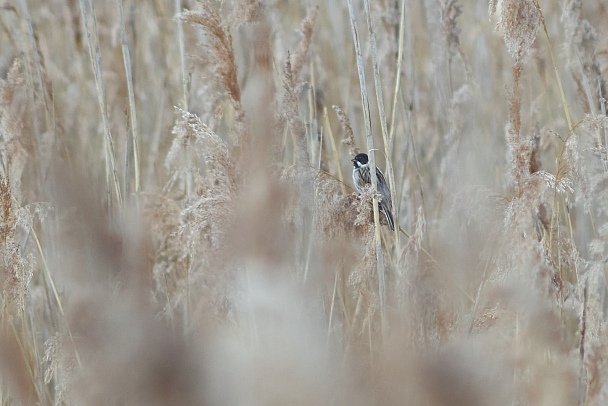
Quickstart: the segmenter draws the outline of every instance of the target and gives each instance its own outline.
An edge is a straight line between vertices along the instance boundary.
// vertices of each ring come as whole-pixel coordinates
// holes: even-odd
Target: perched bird
[[[360,153],[351,160],[354,165],[352,176],[355,187],[360,194],[366,185],[372,183],[368,155],[364,153]],[[394,221],[391,209],[392,205],[391,200],[391,194],[389,185],[383,173],[376,166],[377,188],[381,198],[379,204],[380,210],[384,213],[390,229],[394,231]]]

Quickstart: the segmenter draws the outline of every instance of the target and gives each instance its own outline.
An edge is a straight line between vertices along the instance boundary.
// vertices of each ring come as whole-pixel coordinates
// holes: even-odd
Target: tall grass
[[[608,330],[606,264],[608,256],[608,126],[605,77],[608,72],[608,5],[605,1],[491,0],[487,3],[452,0],[396,1],[167,1],[19,0],[0,7],[0,308],[0,399],[2,405],[332,404],[337,405],[605,405],[608,401]],[[377,211],[378,195],[370,188],[356,195],[350,180],[352,155],[369,149],[377,165],[385,171],[392,187],[394,209],[401,228],[392,234]]]

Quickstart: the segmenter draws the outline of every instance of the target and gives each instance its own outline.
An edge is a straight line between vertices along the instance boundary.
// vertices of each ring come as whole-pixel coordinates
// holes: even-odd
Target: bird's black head
[[[353,163],[355,168],[359,168],[360,167],[368,164],[368,155],[364,153],[361,153],[357,155],[351,160]]]

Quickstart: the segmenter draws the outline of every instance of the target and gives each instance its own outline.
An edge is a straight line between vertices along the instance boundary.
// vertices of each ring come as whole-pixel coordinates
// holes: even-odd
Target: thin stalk
[[[372,54],[373,72],[374,82],[382,132],[386,165],[386,174],[388,177],[392,205],[391,209],[394,217],[396,228],[394,226],[395,246],[399,252],[399,231],[398,226],[399,222],[396,197],[396,192],[392,160],[392,155],[390,149],[390,143],[383,97],[382,86],[380,79],[378,56],[375,33],[373,27],[369,5],[369,0],[364,0],[366,18]],[[399,77],[399,72],[396,76]]]
[[[319,146],[317,151],[317,143],[321,144],[318,138],[315,123],[315,101],[314,88],[312,84],[308,88],[307,96],[308,112],[308,122],[306,126],[308,130],[310,136],[306,138],[310,141],[309,144],[309,153],[311,165],[316,162],[321,162],[321,146]],[[317,152],[320,154],[317,156]]]
[[[105,137],[106,151],[106,166],[107,170],[111,175],[118,203],[121,208],[123,203],[114,151],[114,144],[110,129],[108,117],[104,82],[102,73],[101,54],[97,34],[96,16],[92,0],[88,0],[88,7],[93,23],[93,27],[90,26],[85,0],[79,0],[82,18],[85,32],[88,44],[90,58],[94,75],[99,105],[103,123]]]
[[[79,367],[82,371],[82,365],[79,354],[76,348],[72,333],[68,323],[67,318],[65,313],[57,290],[52,277],[43,251],[39,240],[35,231],[32,229],[32,234],[34,238],[42,261],[46,276],[53,292],[58,308],[63,319],[65,323],[68,334],[71,342],[74,347],[75,358]]]
[[[488,258],[486,261],[481,281],[478,287],[477,292],[474,299],[473,308],[471,312],[471,318],[468,329],[468,335],[470,336],[472,332],[474,327],[476,314],[479,307],[479,303],[483,289],[487,280],[488,271],[490,266],[491,258]]]
[[[183,95],[182,108],[186,111],[188,111],[188,85],[186,65],[183,25],[182,20],[179,18],[176,19],[177,29],[177,34],[178,40],[180,61],[180,65],[182,80],[182,89]],[[181,0],[174,0],[174,11],[176,15],[181,14]]]
[[[602,155],[602,161],[604,166],[604,170],[608,172],[608,153],[606,152],[608,149],[608,126],[603,126],[604,138],[604,151]],[[598,90],[600,102],[601,114],[605,117],[607,113],[606,108],[606,101],[605,96],[601,92],[601,87],[598,83]]]
[[[362,54],[356,24],[356,20],[352,0],[348,0],[348,6],[351,26],[356,57],[358,74],[359,78],[366,133],[367,147],[369,154],[370,167],[375,169],[375,165],[374,147],[372,134],[369,103],[367,93],[365,74]],[[386,290],[384,274],[384,267],[380,231],[378,200],[374,198],[373,205],[375,232],[375,242],[379,289],[380,311],[382,324],[384,324],[385,300],[385,294]],[[377,178],[375,170],[370,170],[373,189],[377,191]]]
[[[135,187],[136,198],[138,203],[138,197],[141,191],[140,178],[139,149],[139,134],[135,101],[132,69],[129,49],[127,44],[125,24],[123,12],[123,5],[122,0],[117,0],[117,4],[119,12],[120,25],[122,49],[122,53],[125,70],[129,104],[130,131],[132,142],[132,147]]]
[[[329,344],[331,332],[331,328],[333,321],[333,315],[335,304],[336,297],[337,293],[338,273],[337,271],[335,274],[333,290],[330,308],[327,334],[326,343],[326,350],[329,355]]]
[[[23,358],[24,366],[25,364],[30,379],[31,379],[32,386],[39,400],[42,400],[41,395],[36,384],[36,380],[33,369],[30,363],[29,358],[26,353],[26,350],[20,338],[17,330],[14,324],[14,319],[8,318],[11,329],[11,333],[12,332],[18,345],[20,351]]]
[[[587,375],[587,369],[585,363],[585,349],[586,343],[587,321],[588,290],[589,283],[587,279],[584,283],[582,308],[580,325],[581,325],[579,334],[580,338],[579,344],[580,366],[580,374],[579,379],[581,390],[580,397],[581,395],[581,404],[584,405],[586,404],[587,395],[589,391],[589,381]]]
[[[550,55],[560,94],[562,104],[566,118],[569,130],[572,131],[573,127],[567,103],[565,97],[564,91],[554,56],[552,44],[549,36],[544,16],[537,1],[535,1],[537,7],[541,15],[541,21],[545,35],[548,44],[548,48]]]
[[[396,111],[401,83],[401,74],[403,55],[405,23],[405,5],[406,1],[402,0],[398,39],[398,51],[396,69],[396,77],[393,96],[391,112],[391,121],[389,131],[389,141],[393,140],[395,125]]]
[[[337,176],[339,181],[340,181],[343,194],[346,194],[346,185],[344,184],[344,180],[341,168],[340,163],[338,152],[335,141],[333,132],[330,125],[326,106],[323,111],[325,126],[329,135],[328,139],[329,138],[332,149],[333,156],[336,163]]]

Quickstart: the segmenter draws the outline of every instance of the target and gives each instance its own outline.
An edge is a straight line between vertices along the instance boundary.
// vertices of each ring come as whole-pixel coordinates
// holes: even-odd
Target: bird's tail
[[[388,224],[391,231],[394,231],[394,220],[392,212],[390,207],[386,207],[386,205],[382,201],[380,205]]]

